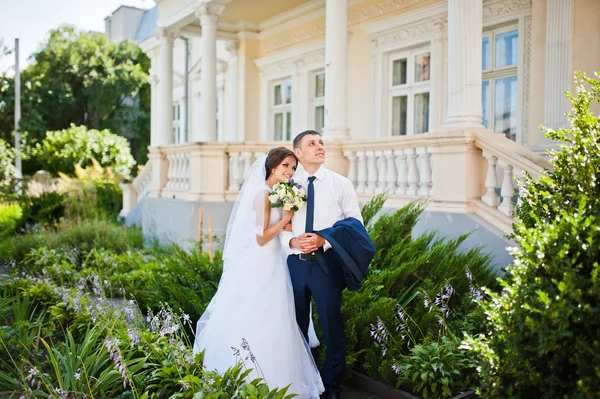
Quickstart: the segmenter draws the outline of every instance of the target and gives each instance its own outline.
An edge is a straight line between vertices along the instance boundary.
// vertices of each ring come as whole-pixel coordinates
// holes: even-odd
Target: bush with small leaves
[[[573,103],[573,114],[569,117],[573,128],[547,132],[548,136],[561,142],[561,149],[552,154],[553,170],[546,171],[544,176],[537,181],[527,177],[520,194],[522,205],[518,211],[514,229],[514,237],[517,243],[514,262],[502,280],[502,292],[483,304],[489,325],[487,334],[467,338],[463,346],[474,351],[480,360],[479,366],[484,385],[482,395],[486,398],[595,398],[600,390],[600,187],[600,118],[591,112],[590,106],[600,100],[600,81],[578,74],[577,97],[568,94]]]

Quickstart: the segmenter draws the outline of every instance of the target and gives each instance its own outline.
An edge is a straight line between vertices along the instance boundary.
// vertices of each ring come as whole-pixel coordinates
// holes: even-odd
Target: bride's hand
[[[294,211],[290,210],[284,210],[283,213],[283,219],[289,222],[294,214]]]
[[[292,224],[293,223],[289,222],[288,223],[284,225],[283,230],[288,232],[292,232],[293,231],[292,228]]]

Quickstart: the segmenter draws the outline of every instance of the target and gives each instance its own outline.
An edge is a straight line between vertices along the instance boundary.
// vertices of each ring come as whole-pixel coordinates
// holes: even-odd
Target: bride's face
[[[277,182],[283,181],[287,179],[291,179],[296,171],[297,163],[296,159],[290,155],[283,160],[274,170],[273,175]]]

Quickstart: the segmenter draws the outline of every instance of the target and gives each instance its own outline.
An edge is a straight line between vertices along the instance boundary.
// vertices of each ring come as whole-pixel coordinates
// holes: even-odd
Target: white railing
[[[431,161],[431,153],[426,141],[421,138],[403,137],[375,142],[371,141],[357,141],[345,145],[343,154],[348,159],[349,163],[347,176],[354,185],[358,194],[362,197],[385,192],[393,196],[408,197],[431,197],[433,184]]]
[[[120,213],[120,216],[126,216],[133,207],[140,201],[150,193],[152,174],[152,162],[147,162],[139,172],[135,179],[129,184],[123,184],[121,185],[123,192],[123,208]]]
[[[550,169],[552,165],[548,159],[521,146],[497,133],[491,133],[475,132],[474,137],[476,146],[481,150],[487,166],[485,172],[485,192],[479,204],[479,212],[486,219],[497,219],[495,223],[501,223],[504,230],[510,231],[513,213],[518,204],[514,191],[518,189],[517,180],[523,182],[523,172],[526,172],[535,179],[541,177],[543,169]]]
[[[526,171],[535,178],[540,176],[542,169],[550,167],[550,163],[544,158],[507,139],[503,135],[485,130],[458,130],[373,140],[346,140],[326,143],[328,167],[348,177],[356,188],[360,201],[364,203],[378,193],[388,193],[388,206],[400,206],[415,199],[426,199],[428,208],[432,210],[478,214],[505,232],[510,232],[515,203],[514,194],[514,179]],[[150,161],[132,184],[134,190],[123,190],[131,195],[123,211],[124,215],[148,192],[151,196],[203,201],[234,201],[252,162],[276,146],[291,147],[291,143],[281,142],[212,143],[194,143],[150,148]]]
[[[140,171],[137,177],[133,180],[132,184],[137,194],[138,201],[140,200],[149,194],[151,186],[152,172],[152,164],[148,161]]]

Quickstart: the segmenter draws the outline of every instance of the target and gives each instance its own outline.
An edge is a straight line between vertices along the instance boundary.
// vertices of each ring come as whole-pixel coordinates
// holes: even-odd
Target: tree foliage
[[[596,398],[600,389],[600,218],[600,118],[590,111],[590,106],[600,101],[600,81],[578,74],[577,97],[567,94],[574,106],[570,118],[572,129],[547,130],[547,136],[561,142],[560,150],[552,153],[553,169],[536,181],[527,176],[520,195],[523,204],[518,211],[514,232],[518,247],[515,252],[515,261],[502,281],[503,291],[484,304],[489,326],[488,335],[467,339],[466,346],[475,350],[481,360],[481,374],[484,381],[484,396],[490,398]]]
[[[126,41],[111,43],[105,34],[94,32],[80,32],[66,25],[50,31],[46,41],[32,57],[32,62],[21,74],[22,109],[21,130],[29,133],[31,139],[40,141],[47,131],[54,131],[68,128],[70,124],[83,125],[93,129],[108,129],[133,140],[138,148],[144,149],[149,143],[149,90],[147,80],[149,60],[134,42]],[[6,74],[0,74],[0,133],[6,140],[14,125],[14,79]],[[144,163],[146,155],[137,157]]]
[[[69,175],[75,174],[75,164],[84,167],[92,165],[95,158],[101,167],[109,167],[123,178],[128,178],[135,162],[130,152],[129,145],[126,139],[110,132],[109,130],[102,130],[88,129],[84,126],[71,125],[68,129],[47,132],[46,136],[42,142],[35,151],[35,155],[43,165],[45,170],[54,174],[63,173]]]

